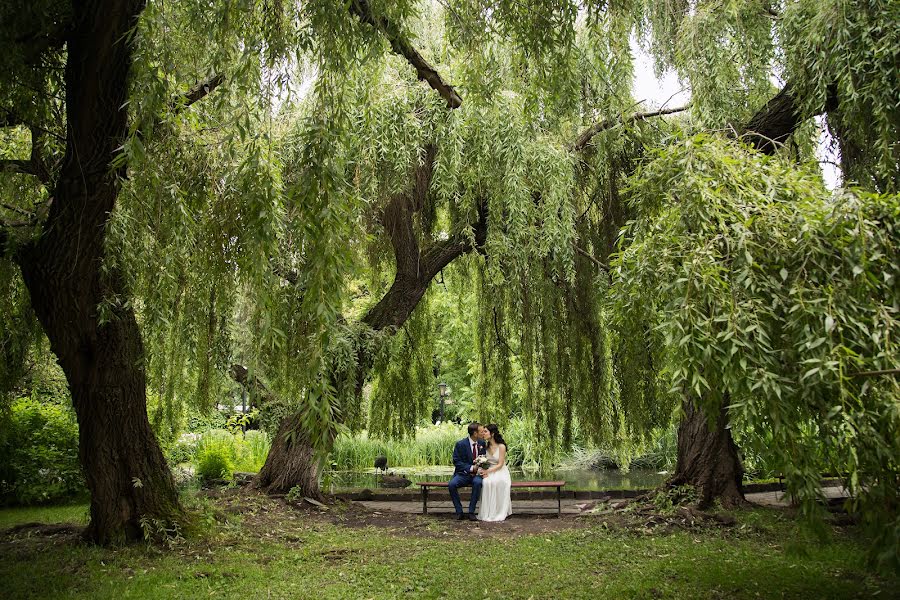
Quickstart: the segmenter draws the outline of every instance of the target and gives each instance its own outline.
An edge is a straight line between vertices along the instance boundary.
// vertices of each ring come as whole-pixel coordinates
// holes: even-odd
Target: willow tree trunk
[[[265,464],[256,478],[256,486],[269,494],[286,493],[295,488],[298,495],[318,499],[322,497],[319,485],[319,474],[322,461],[321,456],[303,435],[298,414],[284,419],[280,424]]]
[[[114,207],[123,173],[112,168],[111,161],[126,135],[127,76],[132,61],[128,32],[134,28],[144,2],[133,0],[124,2],[102,1],[75,3],[72,27],[67,42],[66,93],[67,147],[58,180],[52,190],[53,201],[40,239],[21,248],[16,255],[33,306],[68,381],[79,426],[79,453],[91,499],[91,520],[85,535],[91,540],[103,544],[142,538],[142,520],[154,520],[170,523],[181,516],[175,485],[148,420],[146,409],[146,385],[141,337],[133,311],[123,299],[124,286],[113,265],[105,265],[104,240],[109,216]]]
[[[743,471],[731,433],[727,426],[727,410],[724,403],[712,427],[706,415],[698,409],[690,398],[685,398],[682,404],[684,415],[678,430],[676,474],[665,484],[669,487],[691,485],[696,488],[700,507],[707,507],[719,498],[724,506],[735,506],[745,502],[742,490]]]
[[[381,216],[381,223],[390,239],[394,251],[396,271],[392,285],[379,302],[368,310],[361,322],[374,331],[396,330],[404,324],[420,302],[432,280],[440,271],[458,257],[484,245],[487,233],[487,202],[479,203],[477,222],[472,225],[470,231],[462,231],[446,239],[433,240],[423,247],[416,234],[413,217],[426,206],[437,150],[436,145],[430,144],[425,147],[424,160],[413,169],[410,189],[392,198],[385,207]],[[311,444],[301,436],[300,415],[294,415],[283,421],[258,480],[258,485],[270,492],[284,492],[295,486],[307,496],[319,496],[318,469],[322,457],[330,451],[334,439],[327,439],[319,454],[315,453]],[[367,377],[372,366],[373,356],[362,346],[357,351],[357,366],[353,383],[356,396],[360,397]],[[332,374],[332,383],[339,383],[333,380],[343,375]],[[339,384],[334,387],[340,389],[346,387]]]

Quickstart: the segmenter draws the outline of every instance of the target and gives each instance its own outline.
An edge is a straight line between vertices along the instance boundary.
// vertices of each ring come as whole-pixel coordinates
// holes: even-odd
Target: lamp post
[[[444,413],[445,399],[447,395],[447,384],[443,382],[438,384],[439,389],[440,409],[440,422],[443,423],[444,421]]]

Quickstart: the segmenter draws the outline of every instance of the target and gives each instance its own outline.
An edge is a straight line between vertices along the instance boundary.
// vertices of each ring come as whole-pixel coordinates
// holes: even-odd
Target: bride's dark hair
[[[491,432],[492,436],[492,443],[498,444],[502,444],[506,445],[505,441],[499,430],[498,425],[494,424],[490,424],[486,426],[487,430]],[[509,449],[507,445],[507,453]]]

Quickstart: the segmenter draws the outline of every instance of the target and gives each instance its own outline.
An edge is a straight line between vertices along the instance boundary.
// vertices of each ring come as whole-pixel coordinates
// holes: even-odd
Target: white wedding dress
[[[511,503],[511,476],[508,468],[505,464],[502,468],[489,474],[483,480],[478,512],[478,519],[482,521],[502,521],[512,514]],[[486,455],[491,469],[499,463],[500,449],[496,448],[492,453],[489,449]]]

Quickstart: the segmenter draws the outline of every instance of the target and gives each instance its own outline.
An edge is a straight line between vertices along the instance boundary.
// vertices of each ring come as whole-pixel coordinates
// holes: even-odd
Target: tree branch
[[[188,107],[205,97],[226,80],[223,74],[214,74],[206,80],[199,82],[181,97],[179,109],[183,109]]]
[[[11,159],[6,159],[0,160],[0,172],[9,172],[18,173],[35,176],[46,186],[50,187],[50,173],[44,161],[40,151],[40,139],[42,132],[38,127],[31,126],[31,152],[29,160]]]
[[[487,201],[482,201],[479,205],[479,219],[472,226],[472,231],[463,230],[448,239],[432,243],[422,252],[420,278],[425,286],[444,268],[451,262],[462,255],[484,246],[486,240],[488,223],[487,218]]]
[[[608,272],[609,270],[608,265],[593,256],[585,250],[578,246],[574,244],[574,250],[580,255],[584,257],[592,262],[603,271]]]
[[[382,16],[377,16],[373,14],[367,0],[351,0],[349,8],[352,13],[359,18],[361,22],[368,24],[381,32],[389,42],[393,51],[402,56],[411,64],[416,71],[419,80],[425,81],[446,100],[448,108],[453,109],[457,108],[462,104],[462,99],[451,85],[445,82],[440,75],[403,36],[396,24]]]
[[[390,288],[374,307],[369,309],[361,321],[377,331],[390,327],[399,327],[406,321],[421,299],[433,278],[445,267],[458,257],[482,246],[486,240],[487,230],[487,204],[484,200],[479,207],[479,220],[472,226],[474,231],[461,231],[447,239],[431,243],[422,251],[414,256],[416,271],[412,273],[397,266],[397,273]]]
[[[23,120],[15,113],[11,110],[7,109],[3,109],[0,113],[0,127],[15,127],[24,124]]]
[[[20,33],[18,37],[13,40],[15,44],[22,46],[27,62],[33,62],[48,49],[62,49],[73,26],[71,14],[62,13],[55,16],[52,20],[52,24],[48,27]]]
[[[800,121],[790,83],[788,83],[772,98],[761,108],[757,111],[747,124],[739,137],[761,152],[772,155],[796,129]]]
[[[789,138],[804,120],[818,114],[836,109],[838,104],[835,86],[829,86],[827,99],[823,107],[812,114],[806,115],[800,114],[796,99],[791,84],[787,83],[779,92],[754,114],[740,134],[740,138],[754,147],[761,152],[771,155]]]
[[[0,162],[0,172],[9,172],[37,176],[37,173],[33,171],[31,161],[15,159],[2,159]]]
[[[853,373],[849,376],[854,377],[874,377],[888,375],[900,375],[900,368],[894,368],[896,369],[891,369],[871,371],[865,371]]]
[[[690,104],[684,106],[653,111],[635,113],[627,117],[617,117],[609,119],[605,119],[592,125],[583,131],[572,145],[571,150],[575,152],[580,152],[589,144],[593,137],[600,133],[617,125],[629,123],[654,117],[667,115],[685,111],[690,107]]]
[[[381,222],[389,237],[394,251],[397,276],[413,280],[417,278],[419,269],[420,246],[414,230],[413,215],[421,210],[427,200],[428,190],[432,178],[437,149],[434,144],[428,144],[425,148],[425,153],[422,163],[415,167],[412,174],[413,184],[410,191],[395,195],[388,203],[382,214]]]
[[[0,202],[0,208],[2,208],[16,213],[29,218],[34,218],[35,214],[31,212],[24,209]]]

